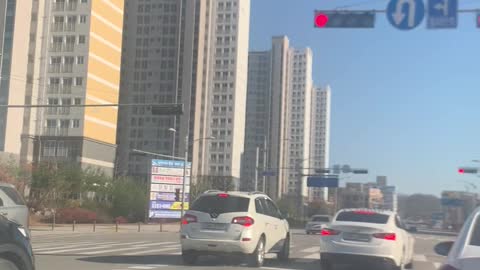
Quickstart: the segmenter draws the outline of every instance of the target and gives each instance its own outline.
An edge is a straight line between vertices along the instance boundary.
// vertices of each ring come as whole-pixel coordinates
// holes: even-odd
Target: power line
[[[165,108],[170,108],[173,106],[182,106],[183,104],[176,103],[168,104],[138,103],[125,104],[115,103],[109,104],[56,104],[52,104],[30,105],[1,105],[0,103],[0,108],[61,108],[84,107],[144,107]]]

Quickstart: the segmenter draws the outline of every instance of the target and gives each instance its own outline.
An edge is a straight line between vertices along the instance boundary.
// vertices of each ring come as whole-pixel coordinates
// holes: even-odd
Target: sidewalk
[[[180,229],[180,223],[169,223],[161,225],[157,223],[158,224],[118,224],[118,229],[115,224],[96,224],[94,227],[94,224],[75,224],[75,226],[72,224],[56,224],[52,231],[52,224],[48,224],[34,225],[30,226],[30,231],[35,234],[42,234],[42,232],[55,233],[53,232],[66,233],[74,232],[77,233],[114,232],[122,233],[143,232],[178,232]]]

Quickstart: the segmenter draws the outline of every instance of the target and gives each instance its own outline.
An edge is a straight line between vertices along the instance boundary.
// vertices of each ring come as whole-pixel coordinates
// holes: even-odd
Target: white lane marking
[[[93,246],[98,245],[98,243],[94,243],[90,242],[91,243],[77,244],[62,245],[58,245],[55,247],[36,248],[33,248],[34,253],[35,252],[39,252],[55,250],[59,250],[71,248],[76,248],[88,246]],[[102,243],[102,245],[108,245],[118,243],[116,242],[104,242],[106,243]]]
[[[50,247],[57,247],[61,245],[67,245],[80,244],[78,245],[85,244],[93,244],[97,242],[89,242],[85,241],[83,242],[78,242],[74,243],[70,242],[59,242],[38,244],[39,245],[35,244],[32,245],[34,250],[37,249],[45,248]]]
[[[121,254],[121,256],[132,256],[137,255],[150,254],[164,251],[168,251],[175,250],[179,249],[179,247],[167,247],[163,248],[157,249],[152,249],[135,252],[125,253],[126,254]]]
[[[436,262],[432,263],[434,264],[435,269],[441,269],[439,268],[443,265],[440,263]]]
[[[179,246],[180,245],[176,242],[159,242],[155,243],[151,243],[147,244],[135,245],[137,247],[146,247],[150,246],[163,245],[175,244]]]
[[[419,262],[427,262],[427,259],[425,255],[419,255],[415,254],[413,257],[413,260]]]
[[[131,266],[133,267],[128,267],[128,269],[154,269],[158,267],[155,266]]]
[[[309,253],[320,252],[320,247],[316,246],[314,247],[312,247],[301,250],[298,252],[305,253]]]
[[[107,249],[115,246],[119,246],[132,244],[136,244],[147,243],[144,241],[142,242],[126,243],[112,244],[95,246],[82,248],[66,249],[53,251],[44,253],[45,254],[53,254],[70,252],[75,251],[79,251],[95,249],[103,249],[107,248]]]
[[[272,270],[292,270],[294,269],[282,268],[268,267],[261,267],[261,269]]]
[[[104,250],[88,252],[83,253],[80,255],[94,255],[99,254],[112,253],[116,252],[121,251],[135,250],[142,249],[142,247],[127,247],[129,248],[112,249],[108,250]]]

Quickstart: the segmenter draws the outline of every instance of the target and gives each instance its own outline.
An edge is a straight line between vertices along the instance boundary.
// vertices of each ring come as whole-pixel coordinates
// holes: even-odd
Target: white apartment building
[[[311,174],[315,174],[315,169],[329,168],[330,132],[330,118],[331,96],[331,90],[329,86],[324,89],[315,87],[312,93],[312,110],[310,144],[310,169]],[[328,190],[323,188],[309,188],[309,201],[322,200],[326,200]]]
[[[184,114],[180,116],[154,116],[145,108],[121,109],[119,123],[117,169],[117,174],[136,175],[147,174],[148,158],[132,155],[131,149],[139,149],[169,155],[183,156],[185,148],[185,137],[188,136],[189,159],[193,161],[192,172],[192,179],[210,175],[231,177],[237,181],[240,176],[241,157],[243,153],[247,78],[250,0],[170,0],[142,1],[130,1],[126,8],[125,33],[123,47],[121,100],[126,102],[163,104],[184,103]]]
[[[312,52],[309,47],[301,50],[297,49],[290,49],[289,54],[289,82],[288,90],[289,94],[288,109],[288,140],[289,164],[296,169],[289,170],[288,187],[288,193],[301,195],[305,198],[308,197],[308,189],[306,185],[306,175],[309,171],[310,161],[310,146],[312,107],[312,92],[313,87],[312,74]]]

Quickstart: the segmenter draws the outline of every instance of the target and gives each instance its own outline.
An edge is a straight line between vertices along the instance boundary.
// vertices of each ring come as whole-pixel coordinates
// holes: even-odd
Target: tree
[[[235,190],[235,183],[232,176],[213,176],[207,175],[205,176],[198,176],[195,180],[197,181],[191,181],[190,188],[190,193],[191,201],[195,200],[198,196],[208,190],[212,190],[231,191]]]
[[[278,207],[283,214],[286,215],[290,218],[299,218],[298,203],[297,197],[294,195],[284,195],[276,202]]]
[[[140,184],[136,181],[126,178],[121,178],[114,181],[111,189],[110,189],[112,201],[111,204],[111,213],[113,217],[125,217],[134,222],[144,220],[145,216],[148,199],[147,192],[145,185]]]
[[[405,205],[405,218],[430,218],[433,213],[440,212],[442,211],[440,199],[434,195],[418,194],[414,194],[409,196],[407,201]]]
[[[332,205],[327,204],[325,201],[318,200],[316,201],[310,202],[308,205],[308,209],[307,214],[309,217],[313,215],[329,215],[333,213],[333,209]]]

